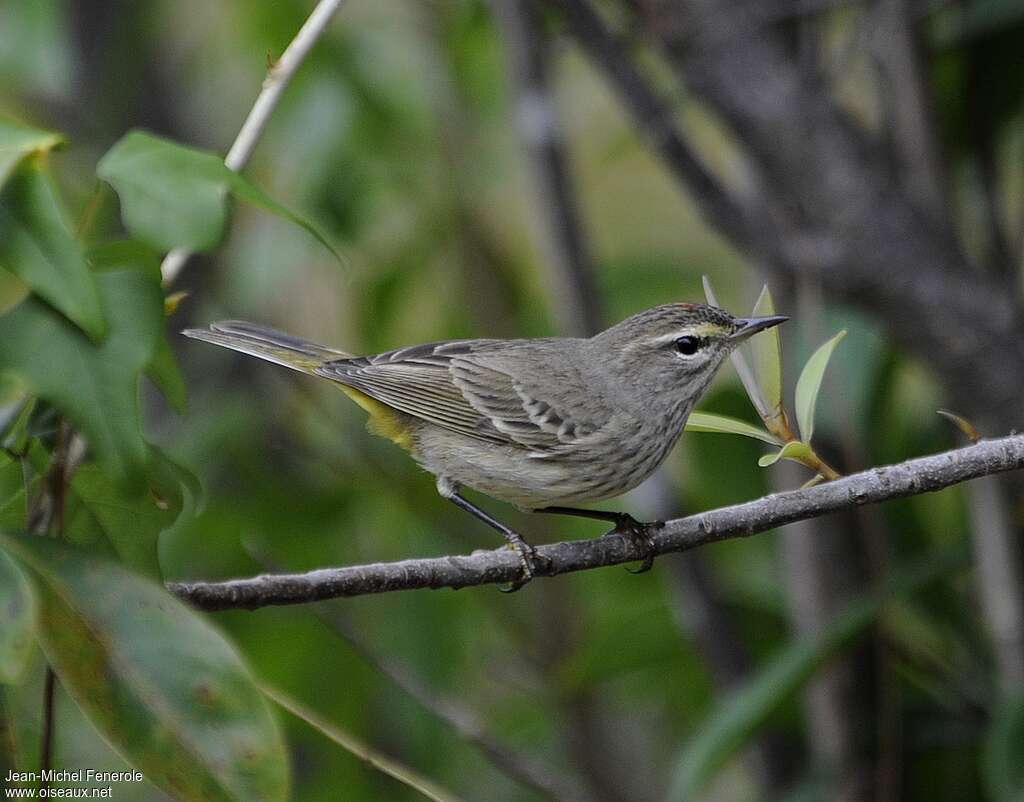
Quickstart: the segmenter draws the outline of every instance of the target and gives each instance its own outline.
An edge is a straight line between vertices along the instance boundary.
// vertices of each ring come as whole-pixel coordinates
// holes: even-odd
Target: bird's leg
[[[642,560],[640,567],[635,570],[625,569],[636,574],[648,571],[653,565],[655,554],[655,546],[650,530],[662,527],[663,523],[659,521],[645,523],[638,521],[627,513],[621,512],[557,506],[535,509],[534,512],[567,515],[614,522],[615,528],[607,534],[617,533],[629,538],[641,552]]]
[[[470,513],[501,533],[518,555],[522,568],[522,578],[499,589],[503,592],[515,592],[529,582],[535,574],[537,564],[547,560],[539,555],[534,547],[526,542],[519,533],[496,519],[488,513],[459,494],[456,486],[438,481],[438,489],[441,495],[462,509]]]

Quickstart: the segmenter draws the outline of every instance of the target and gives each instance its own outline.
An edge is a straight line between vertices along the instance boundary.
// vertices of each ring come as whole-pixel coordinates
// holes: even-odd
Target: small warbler
[[[368,429],[404,447],[423,468],[435,475],[438,493],[502,533],[521,558],[522,577],[510,590],[524,585],[538,569],[538,554],[519,534],[462,496],[459,491],[463,485],[527,511],[577,515],[615,522],[615,531],[634,539],[645,556],[642,571],[651,566],[649,524],[641,524],[626,514],[565,506],[615,497],[637,486],[658,467],[678,439],[687,418],[727,355],[745,338],[788,319],[783,316],[736,318],[721,309],[701,304],[677,303],[659,306],[634,315],[590,338],[484,339],[444,341],[411,346],[369,356],[356,356],[245,321],[225,321],[183,334],[332,381],[369,414]]]

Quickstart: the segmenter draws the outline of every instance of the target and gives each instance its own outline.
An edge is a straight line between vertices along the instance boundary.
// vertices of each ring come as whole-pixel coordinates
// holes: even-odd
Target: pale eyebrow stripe
[[[706,323],[675,331],[677,332],[661,335],[648,341],[659,344],[675,340],[682,336],[690,335],[699,336],[714,335],[724,333],[724,329],[714,324]]]

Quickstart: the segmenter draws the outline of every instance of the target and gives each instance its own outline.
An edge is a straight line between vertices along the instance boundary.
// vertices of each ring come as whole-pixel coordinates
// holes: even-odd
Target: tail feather
[[[188,329],[181,332],[186,336],[221,346],[305,373],[311,373],[326,362],[351,357],[348,353],[321,345],[260,325],[244,321],[222,321],[211,325],[206,329]]]

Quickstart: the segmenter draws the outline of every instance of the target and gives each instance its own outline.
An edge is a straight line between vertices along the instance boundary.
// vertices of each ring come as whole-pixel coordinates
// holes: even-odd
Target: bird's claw
[[[658,521],[650,522],[639,522],[629,514],[621,513],[612,532],[619,534],[629,539],[641,553],[642,561],[639,567],[635,569],[625,568],[630,574],[643,574],[652,568],[656,554],[654,541],[651,532],[664,526],[663,522]]]
[[[522,570],[520,578],[512,581],[506,585],[499,587],[499,591],[505,593],[512,593],[516,592],[529,583],[538,572],[545,572],[551,568],[551,561],[549,557],[540,554],[535,547],[521,540],[509,542],[508,547],[514,550],[519,558]]]

